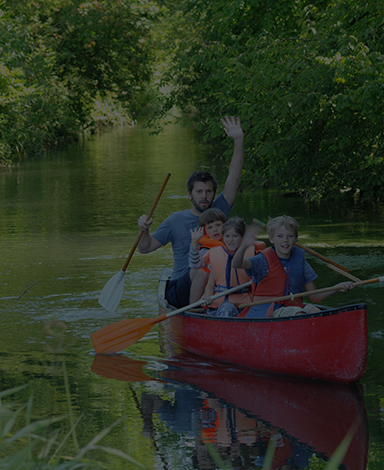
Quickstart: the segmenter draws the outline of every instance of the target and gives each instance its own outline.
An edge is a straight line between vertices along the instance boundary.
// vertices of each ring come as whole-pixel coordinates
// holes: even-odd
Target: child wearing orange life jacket
[[[228,296],[222,297],[212,301],[211,298],[214,294],[245,283],[249,281],[250,277],[246,274],[244,269],[234,269],[232,266],[232,260],[237,250],[240,246],[245,232],[245,224],[243,220],[239,218],[230,218],[223,226],[222,230],[224,246],[215,247],[210,249],[204,256],[205,263],[210,266],[210,273],[207,285],[202,299],[206,300],[206,305],[209,305],[208,314],[220,316],[231,317],[237,316],[239,312],[237,306],[243,303],[250,302],[252,298],[250,288],[246,288]],[[249,246],[245,253],[250,257],[254,255],[254,246]]]
[[[227,219],[225,215],[221,210],[214,208],[210,208],[203,212],[199,218],[199,228],[192,230],[191,228],[191,242],[189,254],[189,265],[190,269],[202,269],[209,274],[209,268],[204,264],[203,259],[204,254],[210,249],[216,246],[223,246],[222,237],[222,228]]]
[[[198,301],[203,295],[209,276],[209,269],[203,261],[204,254],[210,249],[215,246],[222,246],[222,228],[227,219],[225,215],[221,210],[214,208],[209,208],[202,213],[199,218],[199,228],[191,231],[191,242],[189,254],[189,262],[191,283],[190,294],[190,304]]]
[[[298,224],[296,220],[286,215],[269,220],[267,226],[268,235],[273,247],[268,248],[251,257],[247,254],[248,248],[254,241],[260,227],[257,220],[248,228],[242,242],[233,259],[233,267],[245,269],[246,273],[253,278],[253,301],[299,293],[316,289],[314,281],[318,276],[304,258],[304,250],[294,246],[298,238]],[[279,317],[292,316],[319,311],[314,305],[304,305],[301,299],[293,299],[293,301],[285,301],[281,303],[269,303],[253,306],[241,313],[241,317],[254,318]],[[314,294],[309,297],[311,301],[316,302],[323,300],[338,291],[337,290],[324,293]],[[339,291],[345,291],[355,287],[351,281],[338,284],[342,287]]]

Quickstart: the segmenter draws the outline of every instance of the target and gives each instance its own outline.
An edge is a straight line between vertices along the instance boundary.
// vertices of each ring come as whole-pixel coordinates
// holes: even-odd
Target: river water
[[[148,212],[167,173],[172,175],[154,214],[155,228],[170,212],[190,207],[185,185],[188,174],[195,169],[210,169],[215,172],[222,188],[226,173],[219,160],[212,161],[209,149],[199,144],[193,131],[174,124],[156,136],[140,126],[133,128],[121,128],[88,138],[64,150],[47,152],[43,155],[25,160],[18,167],[0,172],[0,231],[1,235],[0,286],[0,381],[2,390],[26,383],[31,387],[19,393],[17,399],[26,402],[33,390],[35,415],[48,416],[67,413],[67,399],[62,371],[64,362],[68,375],[74,419],[81,417],[76,429],[80,445],[84,445],[103,429],[117,422],[103,441],[103,445],[119,449],[151,468],[170,469],[215,468],[209,453],[211,447],[234,468],[255,468],[262,465],[269,439],[275,443],[274,469],[290,464],[305,469],[312,455],[326,459],[339,443],[356,416],[360,426],[344,462],[347,469],[382,469],[384,464],[383,303],[383,286],[375,284],[332,296],[326,303],[331,306],[363,301],[368,304],[369,353],[367,370],[359,385],[351,387],[257,374],[194,357],[170,357],[171,346],[163,342],[158,326],[118,357],[96,358],[89,338],[91,333],[108,324],[125,318],[152,317],[158,314],[157,283],[161,270],[172,265],[172,251],[168,246],[148,255],[134,254],[127,270],[124,293],[117,311],[112,316],[98,304],[98,297],[105,283],[122,268],[137,235],[137,218]],[[382,275],[384,265],[383,206],[368,210],[356,204],[309,204],[298,198],[278,196],[273,189],[252,191],[246,189],[238,196],[232,214],[243,217],[248,223],[254,216],[262,220],[285,213],[295,216],[300,224],[300,241],[351,270],[355,276],[365,279]],[[327,287],[345,279],[308,254],[307,258],[319,275],[316,287]],[[98,452],[93,455],[115,470],[135,467],[114,456]]]

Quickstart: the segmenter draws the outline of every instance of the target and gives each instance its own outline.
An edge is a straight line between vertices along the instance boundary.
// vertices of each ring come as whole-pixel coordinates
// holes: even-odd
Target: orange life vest
[[[219,246],[224,246],[224,244],[222,240],[212,239],[210,238],[205,235],[203,235],[199,240],[199,250],[203,248],[207,248],[210,249]],[[202,268],[206,273],[210,272],[209,268],[206,266]]]
[[[299,276],[296,274],[295,278],[297,286],[294,282],[291,282],[290,274],[286,273],[274,249],[271,248],[261,251],[268,263],[268,274],[257,286],[254,281],[252,284],[252,292],[254,296],[254,301],[266,298],[276,297],[286,295],[292,292],[295,293],[300,292],[304,290],[304,257],[303,250],[296,247],[292,250],[291,257],[294,272],[299,272]],[[278,302],[282,304],[292,306],[303,306],[302,298],[294,298],[293,300],[289,300]]]
[[[216,443],[216,434],[220,424],[220,419],[216,411],[210,407],[207,399],[203,401],[204,405],[200,409],[201,431],[201,437],[203,442]]]
[[[268,265],[268,275],[257,284],[254,278],[252,284],[252,291],[253,301],[256,301],[286,295],[290,293],[296,293],[304,291],[304,251],[297,247],[293,247],[290,259],[295,276],[293,278],[290,273],[286,273],[274,249],[270,247],[262,251],[262,255],[266,258]],[[257,318],[261,318],[263,314],[267,317],[272,317],[275,307],[275,303],[268,303],[264,304],[245,308],[238,317],[242,318],[248,315],[251,317],[257,313]],[[279,301],[278,305],[304,307],[303,298],[295,298],[292,300]]]
[[[215,293],[221,292],[235,286],[243,284],[249,281],[250,277],[246,274],[244,269],[235,269],[231,267],[229,286],[226,277],[226,272],[229,255],[224,247],[215,247],[208,251],[204,256],[204,260],[206,264],[211,266],[215,281]],[[235,293],[228,296],[228,300],[233,303],[236,307],[243,303],[249,303],[251,300],[251,288],[247,288],[246,290]],[[224,301],[225,297],[224,296],[214,300],[210,306],[212,308],[218,308]],[[244,256],[247,258],[254,256],[254,247],[250,245],[247,249]]]
[[[212,239],[208,237],[205,235],[203,235],[199,240],[199,249],[205,247],[203,248],[208,248],[210,249],[217,246],[223,246],[224,244],[222,240]]]
[[[199,250],[202,248],[208,248],[210,249],[219,246],[224,246],[224,243],[220,240],[215,239],[211,239],[205,235],[203,235],[199,240]],[[260,251],[265,249],[266,248],[266,244],[265,243],[260,241],[257,241],[253,243],[254,248],[254,252],[255,251],[252,255],[256,254]],[[202,268],[206,273],[210,273],[210,269],[206,266]]]

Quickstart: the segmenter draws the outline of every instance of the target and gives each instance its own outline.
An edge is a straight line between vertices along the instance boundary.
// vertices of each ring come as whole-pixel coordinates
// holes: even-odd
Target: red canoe
[[[203,313],[186,312],[173,316],[161,323],[163,334],[168,340],[188,351],[210,358],[236,364],[254,369],[344,383],[350,383],[358,381],[364,373],[366,367],[368,344],[367,334],[366,305],[361,303],[333,309],[325,309],[318,313],[294,317],[259,319],[226,318],[210,316]],[[158,296],[161,313],[167,313],[173,309],[166,301],[164,296],[166,283],[171,275],[171,269],[164,269],[160,279]]]

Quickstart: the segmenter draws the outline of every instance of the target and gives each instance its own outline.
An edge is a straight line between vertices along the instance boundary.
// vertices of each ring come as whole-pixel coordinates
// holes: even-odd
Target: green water
[[[185,186],[187,176],[195,169],[212,169],[217,175],[222,188],[226,173],[218,161],[211,161],[209,150],[198,144],[193,132],[180,126],[170,126],[158,137],[139,127],[117,129],[82,141],[66,149],[23,161],[18,167],[0,172],[0,280],[0,380],[1,390],[29,382],[31,387],[17,398],[26,400],[33,389],[37,415],[66,414],[67,408],[61,362],[64,357],[69,374],[72,404],[76,418],[83,415],[77,428],[81,446],[102,429],[120,420],[103,441],[104,445],[120,449],[151,467],[172,469],[213,468],[201,439],[202,428],[206,434],[216,429],[212,441],[223,457],[231,460],[234,468],[256,468],[262,461],[262,445],[273,437],[285,451],[294,444],[309,452],[321,452],[321,439],[311,436],[322,413],[315,405],[334,401],[335,410],[351,399],[362,420],[367,419],[369,427],[369,450],[358,440],[359,453],[368,459],[368,469],[382,469],[384,464],[384,438],[383,319],[384,291],[379,283],[332,296],[326,303],[333,306],[364,300],[368,305],[369,354],[367,370],[361,384],[364,406],[359,401],[354,390],[347,392],[348,400],[332,384],[319,391],[308,384],[286,379],[301,400],[290,399],[290,411],[301,404],[314,414],[311,431],[294,422],[302,413],[288,413],[285,419],[274,404],[275,415],[262,414],[268,403],[256,408],[257,398],[269,385],[250,373],[245,384],[235,372],[224,371],[208,361],[194,359],[186,365],[181,360],[173,359],[171,364],[186,372],[167,376],[169,347],[160,342],[158,328],[154,328],[141,340],[125,351],[123,359],[146,361],[142,372],[140,363],[133,368],[139,375],[136,382],[126,381],[133,371],[126,373],[124,361],[116,366],[120,372],[111,378],[91,370],[95,357],[89,337],[91,332],[120,319],[157,316],[157,281],[162,268],[172,265],[171,247],[166,247],[148,255],[135,254],[127,271],[124,293],[118,309],[112,316],[98,304],[97,299],[105,283],[122,268],[137,235],[137,218],[148,212],[167,173],[173,174],[154,213],[155,227],[171,212],[190,207]],[[294,216],[300,223],[300,241],[351,270],[360,279],[382,276],[384,267],[383,206],[368,210],[357,205],[311,205],[292,197],[280,197],[272,190],[250,192],[245,189],[238,197],[232,214],[243,217],[248,223],[254,216],[262,220],[284,213]],[[316,287],[327,287],[345,279],[316,258],[306,256],[319,275]],[[119,460],[100,453],[95,455],[115,470],[131,468]],[[192,380],[195,367],[217,377],[209,384]],[[341,414],[324,426],[345,432]],[[232,386],[244,392],[232,398],[228,391]],[[212,417],[220,417],[221,427],[217,428]],[[276,403],[289,399],[282,393]],[[362,468],[355,458],[355,465],[347,468]],[[225,379],[228,390],[219,384]],[[107,365],[113,376],[113,364]]]

